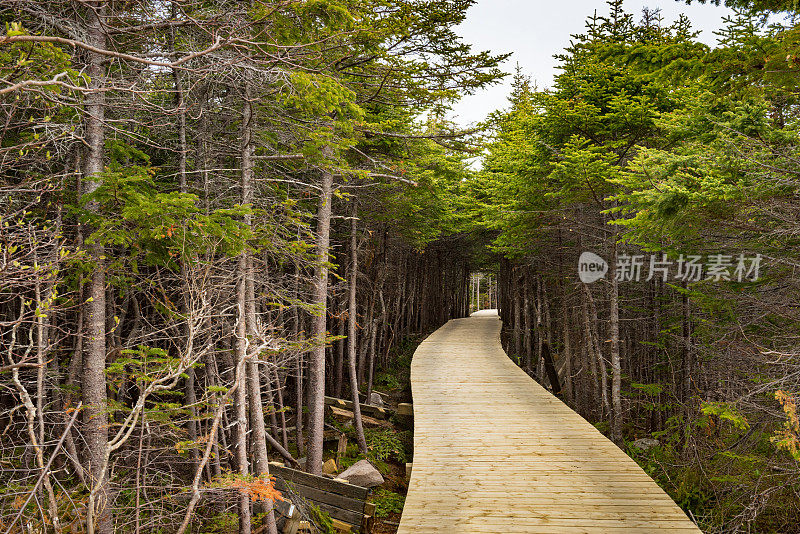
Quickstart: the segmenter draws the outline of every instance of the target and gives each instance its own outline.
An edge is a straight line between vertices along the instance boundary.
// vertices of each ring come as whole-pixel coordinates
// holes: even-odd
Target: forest
[[[608,0],[586,16],[585,30],[557,55],[559,70],[551,87],[540,89],[525,71],[503,72],[512,51],[478,51],[456,31],[476,0],[1,0],[0,5],[0,474],[0,533],[278,533],[282,496],[270,471],[276,461],[318,477],[368,458],[391,484],[371,493],[382,532],[395,532],[407,483],[400,471],[413,458],[413,433],[398,414],[381,423],[365,412],[375,403],[410,403],[409,366],[415,347],[434,329],[479,309],[498,308],[503,325],[502,342],[510,359],[630,455],[705,533],[800,533],[800,264],[795,249],[800,242],[800,11],[797,0],[724,0],[733,11],[713,48],[702,43],[687,16],[667,23],[656,8],[628,13],[624,0]],[[467,129],[449,118],[456,101],[511,76],[512,91],[483,122]],[[310,507],[302,517],[315,532],[334,532],[326,512]],[[329,410],[330,398],[348,400],[349,414]]]

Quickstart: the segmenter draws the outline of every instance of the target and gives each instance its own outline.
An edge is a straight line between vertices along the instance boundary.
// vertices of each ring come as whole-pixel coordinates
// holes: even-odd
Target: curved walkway
[[[638,465],[592,426],[515,366],[500,347],[500,322],[495,311],[483,311],[465,319],[452,320],[427,338],[414,353],[411,370],[415,420],[414,459],[411,481],[398,533],[571,533],[697,533],[701,532]]]

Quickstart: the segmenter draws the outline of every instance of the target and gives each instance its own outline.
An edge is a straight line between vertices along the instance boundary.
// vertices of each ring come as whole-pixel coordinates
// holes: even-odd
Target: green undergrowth
[[[381,519],[388,517],[392,514],[398,514],[402,513],[405,500],[405,496],[388,490],[378,489],[373,493],[371,501],[376,505],[376,518]]]
[[[373,532],[377,534],[395,533],[407,492],[406,463],[413,461],[413,419],[394,414],[382,426],[364,425],[364,434],[368,450],[366,455],[361,454],[358,448],[356,433],[351,421],[330,416],[326,422],[347,436],[348,442],[346,450],[337,463],[339,474],[360,460],[368,459],[385,478],[383,486],[372,490],[369,500],[376,505],[376,522]],[[411,402],[410,367],[412,356],[422,339],[414,337],[403,340],[392,350],[388,359],[391,363],[387,368],[376,370],[373,381],[373,389],[382,393],[390,408],[394,408],[399,402]],[[336,458],[336,445],[331,442],[326,452],[326,457]]]
[[[800,492],[800,483],[793,474],[798,466],[789,455],[776,450],[772,440],[774,429],[767,424],[750,425],[738,414],[717,406],[696,412],[688,421],[682,416],[672,417],[666,421],[664,430],[653,432],[647,436],[658,440],[659,445],[643,450],[632,445],[632,440],[625,443],[625,450],[705,532],[721,532],[733,517],[742,517],[742,530],[765,534],[793,532],[798,530],[787,530],[788,518],[798,516],[797,496]],[[747,520],[755,501],[759,508],[754,520]]]

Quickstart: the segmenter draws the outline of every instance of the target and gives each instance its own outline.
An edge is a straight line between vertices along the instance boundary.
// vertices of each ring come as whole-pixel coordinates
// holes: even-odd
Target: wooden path
[[[414,354],[411,370],[415,420],[414,461],[409,490],[398,533],[571,533],[697,533],[701,532],[637,464],[587,422],[526,375],[506,356],[499,342],[500,320],[492,310],[464,319],[452,320],[427,338]]]

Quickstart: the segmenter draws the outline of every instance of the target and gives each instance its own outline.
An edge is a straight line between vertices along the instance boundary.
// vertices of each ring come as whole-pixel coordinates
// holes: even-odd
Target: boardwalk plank
[[[410,485],[398,533],[478,534],[523,533],[646,534],[660,532],[695,534],[700,532],[677,505],[623,452],[586,421],[527,376],[505,354],[499,344],[500,322],[496,315],[484,315],[451,321],[426,339],[417,350],[412,361],[411,377],[414,400],[415,453]]]

